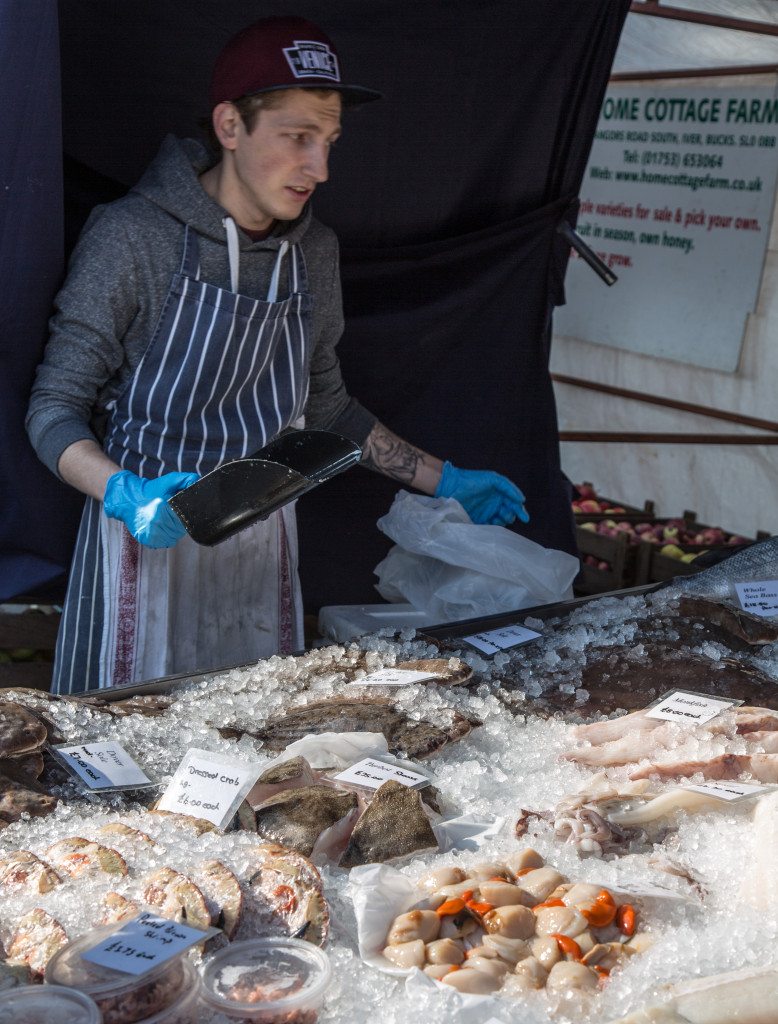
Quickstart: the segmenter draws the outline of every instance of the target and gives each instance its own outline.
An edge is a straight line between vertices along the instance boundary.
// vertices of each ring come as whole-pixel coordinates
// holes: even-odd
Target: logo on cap
[[[337,58],[326,43],[315,41],[294,40],[294,47],[284,48],[284,54],[295,78],[324,77],[339,82],[340,78]]]

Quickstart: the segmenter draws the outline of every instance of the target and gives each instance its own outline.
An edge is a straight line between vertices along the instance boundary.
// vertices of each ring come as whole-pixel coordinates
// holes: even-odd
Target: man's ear
[[[214,131],[222,147],[228,150],[235,150],[237,143],[237,131],[241,119],[238,111],[233,103],[225,101],[218,104],[212,111],[212,122]]]

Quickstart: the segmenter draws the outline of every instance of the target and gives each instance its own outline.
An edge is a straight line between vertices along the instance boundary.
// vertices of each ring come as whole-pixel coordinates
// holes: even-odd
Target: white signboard
[[[190,747],[157,805],[158,809],[174,813],[180,813],[210,821],[219,828],[226,826],[232,818],[238,806],[261,773],[262,767],[229,760],[218,754]]]
[[[778,580],[765,580],[753,582],[736,583],[735,587],[742,609],[752,614],[764,617],[778,617]]]
[[[606,286],[579,257],[570,260],[566,278],[566,304],[555,312],[555,332],[635,352],[725,371],[736,370],[748,314],[755,309],[771,222],[778,162],[778,95],[775,86],[664,85],[654,82],[609,87],[582,187],[577,231],[620,279],[611,287]]]

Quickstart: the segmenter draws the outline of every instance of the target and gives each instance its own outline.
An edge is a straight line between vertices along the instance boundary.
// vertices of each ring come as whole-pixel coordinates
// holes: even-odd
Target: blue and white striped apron
[[[290,506],[215,547],[199,547],[187,535],[173,549],[152,549],[136,543],[121,522],[104,517],[101,503],[89,497],[82,518],[57,645],[53,692],[66,693],[242,663],[302,648],[302,611],[297,570],[297,542],[294,509]],[[127,386],[110,408],[104,450],[118,465],[148,479],[173,471],[206,473],[227,461],[253,453],[290,425],[301,422],[308,386],[311,299],[301,247],[281,241],[266,300],[239,293],[239,244],[234,221],[225,218],[232,290],[221,289],[200,279],[198,234],[187,225],[180,271],[173,277],[153,339]],[[288,283],[288,297],[277,299],[284,266]]]

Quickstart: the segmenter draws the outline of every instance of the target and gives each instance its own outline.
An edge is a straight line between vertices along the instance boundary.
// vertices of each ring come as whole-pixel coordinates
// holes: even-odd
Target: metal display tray
[[[663,584],[652,584],[601,594],[589,595],[561,602],[520,609],[486,617],[455,621],[428,627],[417,631],[421,636],[433,639],[454,639],[458,637],[486,631],[522,621],[528,616],[544,620],[561,616],[592,601],[608,597],[624,597],[643,594],[659,589]],[[257,662],[250,662],[224,666],[220,666],[194,673],[181,673],[135,683],[89,691],[82,696],[95,697],[108,701],[116,701],[136,696],[166,694],[181,683],[201,681],[211,676],[237,669],[248,669]],[[298,655],[305,653],[299,650]]]

